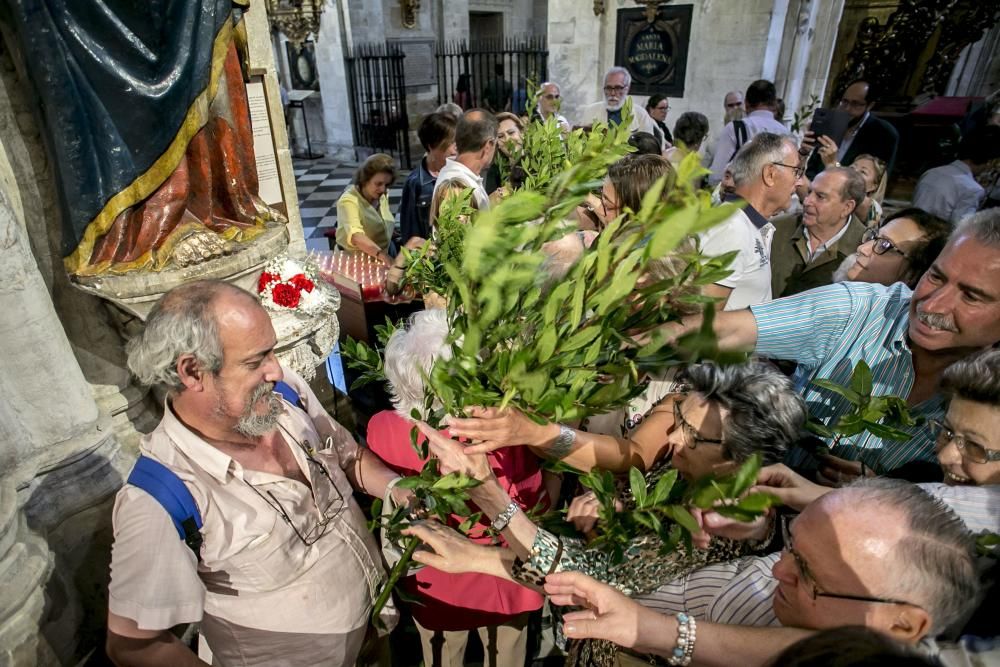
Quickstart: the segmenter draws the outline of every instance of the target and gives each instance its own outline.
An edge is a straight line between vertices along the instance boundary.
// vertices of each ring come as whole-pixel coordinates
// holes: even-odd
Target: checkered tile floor
[[[299,205],[307,248],[311,250],[328,250],[330,246],[326,236],[327,231],[332,233],[336,226],[336,201],[350,184],[357,164],[344,164],[325,159],[319,160],[294,160],[294,171],[299,199]],[[401,197],[402,186],[409,172],[402,170],[388,194],[390,207],[398,222],[398,209]]]

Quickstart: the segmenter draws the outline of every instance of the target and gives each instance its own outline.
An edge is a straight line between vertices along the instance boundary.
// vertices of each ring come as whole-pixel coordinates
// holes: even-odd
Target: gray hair
[[[863,478],[847,487],[848,491],[862,496],[848,505],[869,512],[879,512],[879,506],[899,511],[905,516],[908,533],[893,550],[896,560],[892,567],[893,576],[886,579],[886,589],[877,594],[916,602],[931,616],[932,626],[930,635],[938,634],[964,617],[977,604],[979,595],[979,578],[976,567],[975,539],[959,516],[943,502],[916,485],[902,480],[886,478]]]
[[[727,410],[728,414],[723,421],[722,432],[723,447],[726,458],[741,463],[759,451],[765,465],[781,462],[787,450],[798,439],[807,419],[805,403],[788,378],[771,366],[757,361],[751,361],[740,364],[721,366],[709,361],[688,366],[678,376],[678,381]]]
[[[950,236],[949,241],[966,235],[971,236],[981,243],[993,247],[1000,247],[1000,209],[991,208],[969,215],[959,222]]]
[[[631,73],[625,68],[620,66],[614,66],[607,71],[604,78],[604,82],[606,83],[609,76],[613,74],[623,74],[625,78],[625,82],[624,85],[629,88],[632,81]]]
[[[445,309],[428,309],[412,314],[406,328],[397,329],[386,344],[384,355],[384,371],[390,386],[392,401],[397,413],[407,418],[411,418],[411,412],[415,409],[426,419],[424,377],[429,374],[437,358],[451,358],[451,350],[446,341],[450,329]]]
[[[223,362],[223,349],[213,307],[215,300],[224,292],[242,295],[259,305],[257,298],[244,290],[220,280],[201,280],[176,287],[165,294],[150,312],[143,332],[130,340],[126,347],[128,368],[140,383],[148,386],[160,385],[173,395],[185,389],[175,368],[178,358],[185,354],[192,354],[203,369],[213,374],[221,370]]]
[[[765,166],[775,162],[783,162],[785,144],[795,144],[789,136],[768,132],[759,132],[748,142],[742,146],[729,165],[729,170],[732,174],[736,186],[746,185],[761,177]]]
[[[989,349],[969,356],[954,363],[943,372],[941,385],[944,392],[952,396],[979,403],[1000,407],[1000,349]]]
[[[462,107],[453,102],[447,102],[438,106],[434,113],[441,113],[449,115],[457,122],[463,113]]]
[[[844,180],[840,190],[839,195],[842,201],[854,200],[856,207],[862,203],[866,196],[866,190],[863,176],[857,171],[850,167],[828,167],[821,173],[836,174],[844,175]]]
[[[545,88],[549,86],[554,86],[561,95],[561,87],[556,82],[550,81],[545,82],[541,83],[538,89],[538,95],[544,94]]]

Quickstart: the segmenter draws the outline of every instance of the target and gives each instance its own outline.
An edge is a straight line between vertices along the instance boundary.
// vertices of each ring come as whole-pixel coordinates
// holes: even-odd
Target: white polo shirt
[[[739,252],[730,266],[731,275],[716,284],[733,289],[724,310],[736,310],[772,300],[770,256],[770,243],[773,226],[769,223],[759,230],[744,210],[740,208],[727,220],[699,235],[701,252],[708,256],[716,256],[735,251]]]

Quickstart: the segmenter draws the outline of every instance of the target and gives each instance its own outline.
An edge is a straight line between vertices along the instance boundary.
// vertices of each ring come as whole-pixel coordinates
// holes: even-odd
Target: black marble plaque
[[[631,94],[646,95],[659,93],[673,97],[683,97],[693,9],[692,5],[664,5],[659,7],[654,21],[648,21],[645,9],[618,9],[615,64],[627,68],[632,75]]]

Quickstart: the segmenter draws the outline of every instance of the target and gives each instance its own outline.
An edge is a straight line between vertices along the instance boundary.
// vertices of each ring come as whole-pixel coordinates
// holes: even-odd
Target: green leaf
[[[435,490],[462,489],[471,488],[480,485],[479,481],[469,477],[463,473],[453,472],[435,481],[431,487]]]
[[[877,437],[884,439],[903,442],[909,441],[913,437],[911,433],[886,425],[863,420],[861,424],[864,430],[868,431]]]
[[[752,455],[748,460],[744,462],[736,472],[733,479],[732,491],[731,492],[733,496],[741,496],[755,483],[762,464],[762,458],[759,452]]]
[[[699,525],[695,519],[687,509],[681,505],[671,505],[663,508],[664,513],[682,527],[690,533],[698,533],[701,529]]]
[[[651,505],[659,505],[665,502],[669,497],[671,491],[678,477],[678,471],[672,468],[660,477],[655,486],[652,496]]]
[[[647,490],[645,480],[643,474],[635,467],[630,467],[629,474],[630,487],[632,494],[635,499],[637,507],[644,508],[647,503]]]
[[[591,343],[602,333],[602,329],[597,326],[589,326],[575,333],[564,343],[560,347],[561,352],[568,352],[577,350]]]
[[[833,392],[845,398],[853,404],[858,405],[861,400],[861,395],[849,387],[844,387],[831,381],[823,379],[815,379],[810,382],[816,386]]]
[[[774,495],[767,493],[758,492],[746,495],[737,502],[736,506],[742,510],[761,513],[773,506],[781,505],[781,501]]]
[[[860,396],[870,396],[873,388],[873,382],[871,370],[863,359],[857,362],[853,371],[850,383],[851,389]]]

